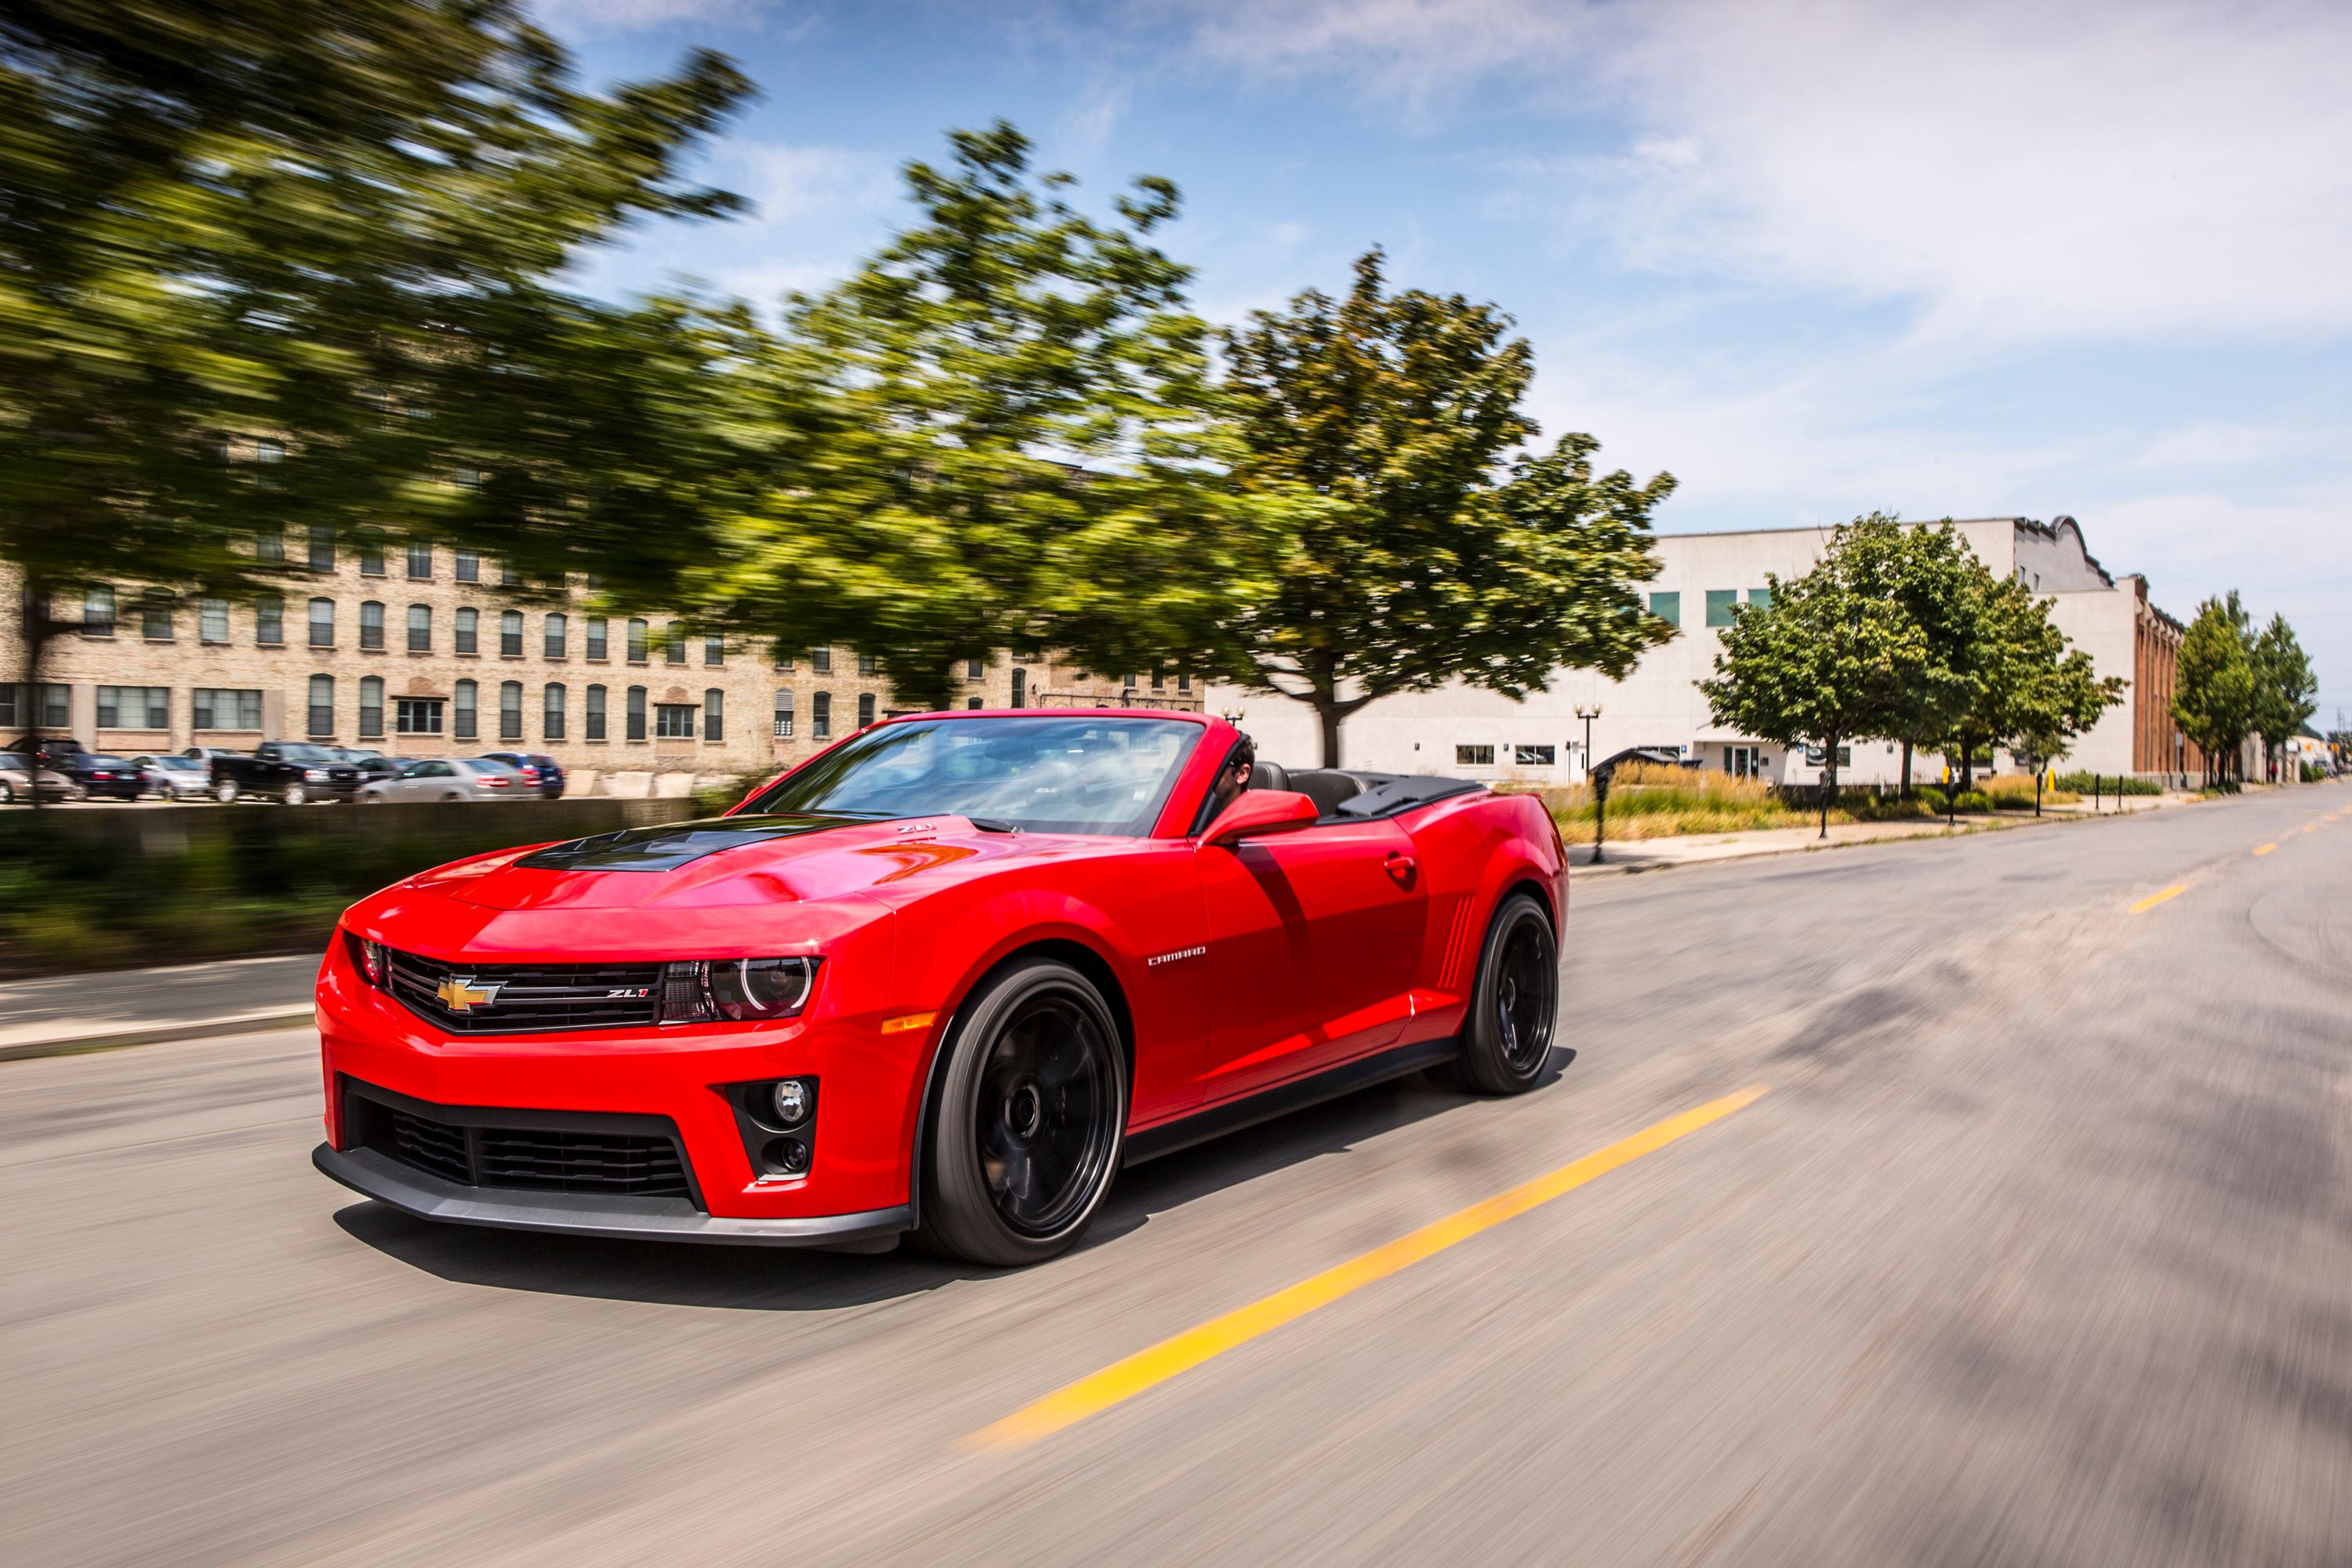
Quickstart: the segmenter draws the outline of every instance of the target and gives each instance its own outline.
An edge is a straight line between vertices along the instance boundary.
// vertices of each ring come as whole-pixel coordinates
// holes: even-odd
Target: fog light
[[[773,1108],[780,1126],[788,1129],[799,1126],[807,1117],[810,1107],[809,1087],[799,1079],[787,1079],[776,1083],[772,1092]]]
[[[782,1142],[777,1150],[777,1162],[787,1175],[797,1175],[804,1173],[809,1170],[811,1155],[807,1143],[799,1139],[786,1139]]]

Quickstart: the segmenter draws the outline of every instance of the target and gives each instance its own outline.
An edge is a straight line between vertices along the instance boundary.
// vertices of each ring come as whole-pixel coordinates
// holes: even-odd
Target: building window
[[[1189,693],[1192,688],[1189,671],[1179,671],[1177,678],[1177,689],[1180,693]]]
[[[455,614],[454,640],[455,652],[461,655],[474,655],[478,653],[478,610],[469,606],[458,608]]]
[[[1678,629],[1681,626],[1680,595],[1678,591],[1654,592],[1649,595],[1649,614]]]
[[[170,724],[168,710],[170,691],[168,688],[102,686],[97,689],[96,726],[100,729],[130,729],[169,730]]]
[[[1025,707],[1026,681],[1027,673],[1025,668],[1017,667],[1012,671],[1010,706],[1017,710]]]
[[[656,739],[694,739],[698,708],[689,703],[662,703],[656,706]]]
[[[1549,744],[1535,745],[1522,744],[1514,747],[1515,765],[1549,767],[1556,763],[1556,747]]]
[[[1737,590],[1706,590],[1706,626],[1714,628],[1728,627],[1733,622],[1734,610],[1738,595]]]
[[[871,726],[876,721],[876,696],[872,693],[860,693],[857,699],[857,724],[860,729]]]
[[[665,656],[667,664],[682,666],[688,662],[685,636],[675,622],[665,628]]]
[[[550,683],[543,689],[542,735],[546,741],[558,742],[565,739],[567,692],[562,683]]]
[[[335,619],[335,602],[330,598],[314,598],[310,601],[309,616],[309,645],[313,647],[334,647]]]
[[[723,703],[724,698],[721,689],[706,689],[703,703],[703,739],[707,742],[717,742],[724,740]]]
[[[499,563],[499,582],[502,586],[513,587],[524,585],[523,577],[509,561],[501,560]]]
[[[361,574],[364,576],[380,577],[385,575],[385,562],[383,552],[379,543],[365,543],[358,551]]]
[[[520,658],[523,652],[523,618],[520,611],[509,610],[500,614],[500,653],[502,657]]]
[[[872,677],[877,673],[877,660],[876,655],[861,652],[857,657],[857,672],[860,676]]]
[[[460,549],[454,552],[454,574],[456,581],[462,583],[478,583],[480,578],[478,552]]]
[[[0,730],[13,729],[23,721],[19,712],[20,701],[19,698],[20,687],[15,683],[0,682]]]
[[[774,694],[773,719],[773,738],[791,739],[794,732],[794,716],[793,693],[788,689],[777,689]]]
[[[585,658],[591,661],[604,662],[608,657],[607,619],[600,616],[588,618],[584,624],[585,646]]]
[[[1769,588],[1753,588],[1747,592],[1747,602],[1751,607],[1759,611],[1769,610],[1771,603],[1771,592]]]
[[[152,641],[171,641],[174,636],[172,596],[168,592],[150,589],[143,595],[141,602],[142,633],[143,638]]]
[[[724,637],[719,635],[706,635],[704,641],[704,663],[706,667],[719,667],[724,664]]]
[[[380,651],[384,647],[384,606],[379,601],[364,601],[360,607],[360,632],[359,646],[362,650]]]
[[[334,530],[323,525],[312,525],[308,531],[308,565],[314,572],[329,573],[334,571],[335,562]]]
[[[309,681],[308,726],[307,732],[313,737],[331,736],[334,729],[334,679],[327,675],[313,675]]]
[[[633,686],[627,689],[625,695],[625,738],[631,742],[644,742],[646,738],[646,693],[645,688]]]
[[[583,732],[584,739],[593,742],[604,741],[607,737],[607,689],[602,684],[592,684],[585,689]]]
[[[283,599],[277,595],[265,595],[256,601],[256,639],[259,646],[282,646],[284,638],[283,628]]]
[[[552,660],[566,658],[568,651],[568,617],[561,613],[551,613],[545,616],[543,630],[543,658]]]
[[[1495,747],[1491,744],[1458,744],[1454,747],[1456,766],[1492,766],[1495,760]]]
[[[40,724],[45,729],[62,732],[70,726],[70,685],[66,683],[43,682],[39,689]]]
[[[360,681],[359,711],[359,734],[362,739],[381,738],[383,734],[384,683],[380,677],[365,677]]]
[[[1824,767],[1826,761],[1826,753],[1823,748],[1809,745],[1803,750],[1807,766],[1817,768]],[[1852,747],[1843,744],[1837,748],[1838,768],[1844,769],[1852,766]],[[1980,765],[1990,766],[1991,753],[1989,748],[1974,760]]]
[[[982,700],[978,697],[973,697],[967,700],[966,708],[971,710],[980,710],[983,706]]]
[[[520,740],[522,736],[522,687],[520,682],[509,681],[501,683],[499,693],[499,738],[503,740]]]
[[[397,733],[405,736],[438,736],[444,733],[444,703],[438,699],[403,698],[395,700],[395,726]]]
[[[831,698],[829,693],[820,691],[813,695],[811,709],[811,726],[812,739],[819,741],[830,740],[831,735]]]
[[[455,683],[453,693],[453,722],[455,738],[465,740],[476,739],[478,735],[478,688],[475,680],[462,679]]]
[[[255,536],[255,555],[257,560],[272,563],[282,563],[286,558],[282,528],[257,531]]]
[[[407,650],[413,653],[429,652],[432,645],[432,612],[430,606],[424,605],[412,605],[407,611]]]
[[[1165,689],[1165,671],[1160,669],[1153,669],[1150,684],[1152,691],[1159,692]]]
[[[227,601],[216,598],[206,598],[199,602],[199,623],[200,641],[208,644],[225,644],[229,638],[229,616]]]
[[[406,563],[407,576],[412,580],[430,580],[433,575],[433,548],[429,542],[415,542],[409,544],[406,550]]]
[[[779,649],[774,653],[773,668],[780,672],[793,672],[797,663],[793,655]]]
[[[96,637],[112,637],[116,630],[116,601],[114,590],[110,586],[102,585],[89,588],[85,594],[81,628],[82,636]]]
[[[262,692],[258,689],[195,689],[192,695],[192,729],[200,731],[258,731],[261,727]]]
[[[966,676],[968,679],[977,680],[984,678],[984,660],[977,658],[967,660]]]
[[[828,647],[811,649],[809,656],[812,671],[820,675],[830,674],[833,668],[832,649]]]
[[[632,619],[627,622],[625,649],[626,661],[631,664],[642,665],[647,662],[647,623],[642,619]]]

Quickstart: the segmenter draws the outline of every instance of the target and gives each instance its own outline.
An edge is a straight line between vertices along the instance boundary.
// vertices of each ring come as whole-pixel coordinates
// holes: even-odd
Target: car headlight
[[[798,1016],[812,994],[818,960],[803,957],[671,962],[666,968],[661,1018],[664,1024],[714,1021],[768,1021]]]
[[[306,782],[324,782],[329,776],[325,770],[318,769],[304,769],[303,777]]]

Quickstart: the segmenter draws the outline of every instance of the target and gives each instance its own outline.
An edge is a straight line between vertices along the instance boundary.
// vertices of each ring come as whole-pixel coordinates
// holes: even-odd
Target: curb
[[[251,1014],[222,1018],[186,1020],[140,1029],[80,1035],[0,1046],[0,1061],[21,1060],[93,1052],[202,1037],[250,1034],[310,1025],[316,1016],[310,1006],[299,1010]]]

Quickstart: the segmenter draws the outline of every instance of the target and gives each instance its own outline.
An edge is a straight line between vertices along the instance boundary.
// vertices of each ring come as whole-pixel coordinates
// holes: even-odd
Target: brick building
[[[281,593],[251,605],[172,597],[127,586],[51,606],[56,618],[80,625],[49,642],[39,689],[26,687],[16,617],[0,619],[0,742],[29,731],[69,734],[96,750],[131,755],[207,745],[243,750],[266,740],[310,740],[417,757],[521,749],[555,754],[580,784],[636,793],[656,775],[728,776],[776,770],[898,709],[872,657],[828,647],[783,658],[730,638],[685,635],[666,619],[597,616],[578,584],[558,599],[511,592],[494,562],[427,544],[384,552],[345,550],[320,535],[306,542]],[[1106,680],[1049,658],[1018,663],[1001,658],[972,662],[961,674],[963,707],[1119,705],[1199,709],[1194,682],[1174,675]],[[0,593],[16,597],[11,575],[0,566]]]

